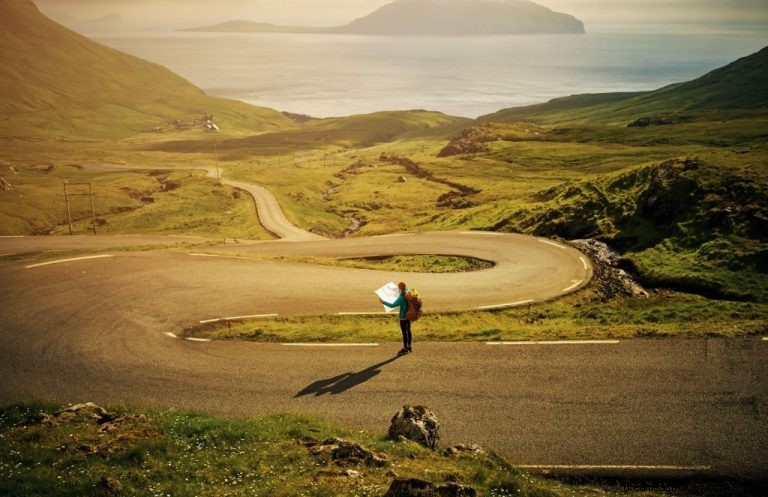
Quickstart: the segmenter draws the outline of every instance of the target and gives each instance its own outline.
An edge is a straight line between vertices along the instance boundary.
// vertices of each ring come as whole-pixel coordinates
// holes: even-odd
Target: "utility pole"
[[[218,182],[220,182],[220,173],[219,160],[217,148],[217,141],[214,137],[214,149],[216,165],[216,177]]]
[[[72,236],[73,234],[73,230],[71,217],[71,213],[69,197],[67,189],[67,181],[65,180],[63,184],[64,188],[65,201],[67,210],[67,215],[69,230],[69,235]]]

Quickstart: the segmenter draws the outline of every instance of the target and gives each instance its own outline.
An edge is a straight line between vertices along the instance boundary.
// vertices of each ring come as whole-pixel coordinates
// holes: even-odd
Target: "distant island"
[[[182,31],[213,32],[265,32],[290,33],[359,34],[365,35],[450,36],[537,34],[581,34],[585,32],[583,23],[571,15],[560,13],[527,0],[397,0],[380,8],[368,15],[343,26],[322,28],[314,27],[285,26],[240,20],[226,22],[214,25],[183,29]]]

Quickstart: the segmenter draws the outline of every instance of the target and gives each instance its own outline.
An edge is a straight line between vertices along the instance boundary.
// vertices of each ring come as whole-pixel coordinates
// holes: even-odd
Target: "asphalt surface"
[[[0,259],[0,403],[40,400],[197,409],[229,416],[254,416],[270,412],[310,413],[383,434],[391,417],[403,404],[425,404],[441,418],[444,444],[477,443],[496,449],[521,465],[572,465],[594,472],[696,473],[765,478],[768,461],[767,387],[767,340],[636,340],[618,343],[499,345],[476,343],[420,343],[418,322],[414,325],[415,353],[396,359],[399,335],[393,319],[391,343],[368,347],[299,347],[276,344],[185,341],[169,335],[203,319],[256,314],[319,314],[382,311],[371,290],[390,280],[404,279],[421,291],[430,310],[460,310],[548,299],[577,289],[591,278],[591,267],[578,251],[552,242],[524,236],[475,233],[426,233],[348,240],[284,241],[185,249],[98,253],[106,257],[38,265],[58,258],[25,260],[23,255]],[[404,274],[316,266],[257,259],[277,255],[361,256],[404,253],[437,253],[475,256],[497,262],[492,269],[472,273],[440,275]],[[62,238],[0,238],[0,254],[70,249],[104,249],[118,245],[196,243],[201,240],[90,237]]]

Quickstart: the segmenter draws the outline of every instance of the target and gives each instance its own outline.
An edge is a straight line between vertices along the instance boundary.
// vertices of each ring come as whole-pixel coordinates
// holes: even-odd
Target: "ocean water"
[[[189,33],[185,32],[102,34],[92,35],[99,42],[165,66],[202,88],[208,94],[316,117],[340,116],[384,110],[428,109],[471,118],[505,108],[543,102],[556,97],[582,93],[649,90],[695,78],[768,45],[768,33],[763,30],[736,30],[725,32],[680,32],[671,28],[661,32],[600,32],[583,35],[538,35],[470,37],[391,37],[336,35],[256,33]]]

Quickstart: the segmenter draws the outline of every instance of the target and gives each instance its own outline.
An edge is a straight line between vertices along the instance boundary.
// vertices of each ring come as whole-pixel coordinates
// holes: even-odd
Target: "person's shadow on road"
[[[395,361],[402,356],[398,355],[380,363],[371,366],[359,372],[349,372],[333,377],[313,382],[295,395],[294,398],[312,394],[316,396],[321,396],[327,394],[340,394],[371,379],[380,374],[382,367]]]

